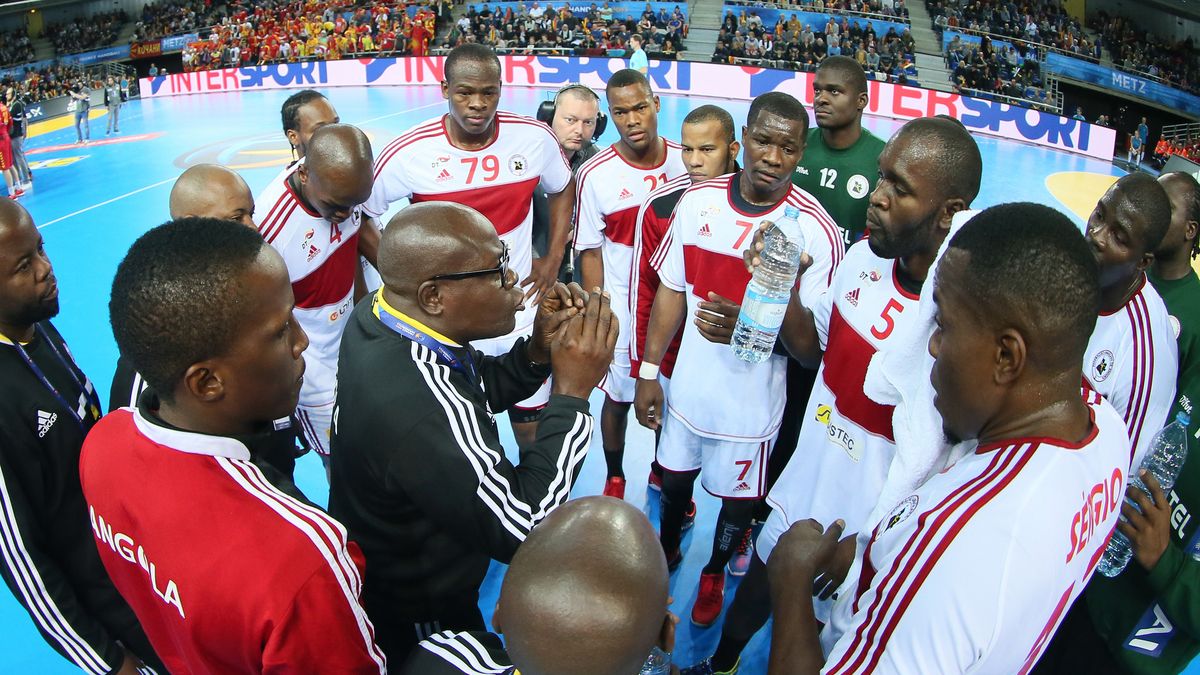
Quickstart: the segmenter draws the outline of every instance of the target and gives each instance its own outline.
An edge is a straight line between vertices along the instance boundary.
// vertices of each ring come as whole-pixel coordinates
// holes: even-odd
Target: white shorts
[[[473,342],[472,346],[488,356],[497,357],[508,353],[519,338],[531,336],[532,325],[520,328],[507,335],[495,338]],[[548,377],[536,392],[528,398],[513,405],[517,409],[524,412],[529,412],[541,410],[548,404],[551,388],[550,380]]]
[[[628,351],[616,350],[607,373],[598,386],[606,395],[610,399],[617,403],[631,404],[634,400],[636,381],[631,375],[631,366]]]
[[[780,538],[794,523],[789,521],[782,511],[777,508],[772,511],[754,543],[754,552],[761,562],[766,564]],[[824,600],[814,595],[813,600],[814,612],[818,621],[823,624],[828,624],[829,622],[835,598]]]
[[[328,457],[330,452],[331,429],[333,412],[336,405],[332,402],[326,405],[316,406],[297,405],[296,415],[302,433],[308,444],[309,448],[323,457]]]
[[[765,491],[768,459],[776,437],[763,441],[733,441],[710,438],[696,434],[669,412],[664,419],[656,453],[657,462],[666,470],[680,472],[701,469],[701,486],[711,494],[722,499],[761,499]]]

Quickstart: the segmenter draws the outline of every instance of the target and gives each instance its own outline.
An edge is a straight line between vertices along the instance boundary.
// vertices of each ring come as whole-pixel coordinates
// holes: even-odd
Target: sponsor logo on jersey
[[[819,422],[825,425],[829,425],[832,408],[828,405],[820,404],[817,409],[815,419]]]
[[[751,489],[749,484],[744,481],[738,484],[738,485],[734,487],[733,491],[736,492],[748,491]]]
[[[856,288],[846,294],[845,298],[852,306],[857,307],[860,290],[859,288]]]
[[[888,515],[884,520],[884,533],[908,519],[916,510],[919,503],[919,497],[916,495],[911,495],[899,503]]]
[[[1110,375],[1115,363],[1115,359],[1111,351],[1107,350],[1102,350],[1093,357],[1091,366],[1093,381],[1097,383],[1105,381]]]
[[[528,169],[528,161],[523,155],[515,154],[509,158],[508,165],[510,172],[514,175],[519,177],[525,174]]]
[[[452,176],[447,170],[443,168],[436,178],[437,182],[442,182],[452,180]]]
[[[705,237],[711,237],[711,231],[708,223],[704,223],[700,228],[698,232],[698,236]]]
[[[331,311],[329,318],[330,322],[336,322],[350,310],[352,301],[348,300],[338,308]]]
[[[1065,562],[1070,563],[1075,556],[1082,553],[1094,536],[1098,536],[1102,539],[1108,536],[1109,530],[1103,528],[1104,522],[1121,504],[1123,496],[1124,476],[1120,467],[1115,467],[1108,479],[1095,484],[1091,489],[1082,495],[1082,507],[1073,514],[1069,529],[1069,547]]]
[[[860,272],[859,279],[870,284],[872,284],[879,281],[882,277],[882,276],[878,270],[871,270],[870,273],[864,271]]]
[[[43,438],[51,429],[57,419],[57,414],[55,413],[37,410],[38,437]]]
[[[808,171],[805,167],[797,166],[795,170],[796,174],[805,176],[810,175]]]
[[[449,162],[451,158],[448,156],[438,156],[431,164],[431,168],[437,168]]]
[[[866,177],[860,174],[855,174],[846,182],[846,189],[849,195],[855,199],[861,199],[867,195],[870,189],[870,184]]]
[[[719,206],[711,205],[702,209],[698,215],[702,218],[712,218],[716,216],[721,213],[721,209]]]
[[[851,430],[845,427],[841,427],[834,424],[831,419],[827,424],[827,434],[831,442],[842,448],[853,461],[858,462],[861,458],[861,447],[851,435]]]
[[[618,198],[619,200],[623,200],[631,198],[634,195],[626,188],[622,188]]]
[[[307,257],[307,262],[312,262],[316,256],[320,254],[320,249],[315,246],[310,244],[308,248]]]
[[[870,279],[871,283],[878,282],[882,277],[881,273],[877,270],[872,270],[870,274]]]

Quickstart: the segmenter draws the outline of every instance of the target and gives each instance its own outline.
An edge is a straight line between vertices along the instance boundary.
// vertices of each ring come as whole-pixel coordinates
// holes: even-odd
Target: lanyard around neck
[[[381,307],[377,298],[373,308],[375,314],[386,327],[406,338],[418,343],[432,351],[447,366],[464,374],[475,384],[478,380],[475,364],[469,355],[464,359],[459,357],[448,347],[430,335],[395,316]]]
[[[91,420],[99,417],[100,402],[93,388],[83,382],[72,367],[71,363],[62,353],[39,324],[35,324],[35,330],[42,340],[50,349],[68,374],[82,392],[86,402],[84,412]],[[13,346],[22,359],[41,383],[69,413],[82,431],[86,429],[84,418],[79,413],[74,405],[64,397],[60,391],[50,381],[41,368],[37,365],[18,341],[13,341]]]

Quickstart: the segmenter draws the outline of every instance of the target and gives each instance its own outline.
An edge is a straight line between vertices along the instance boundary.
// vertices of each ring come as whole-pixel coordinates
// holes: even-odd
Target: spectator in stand
[[[1089,21],[1089,26],[1101,34],[1104,47],[1110,52],[1113,62],[1120,68],[1153,78],[1192,93],[1200,93],[1200,88],[1197,84],[1197,74],[1200,62],[1190,39],[1176,42],[1148,32],[1136,25],[1131,19],[1121,16],[1114,16],[1102,10],[1096,13]]]
[[[0,34],[0,66],[8,66],[35,60],[35,52],[29,37],[23,30],[18,29]]]
[[[925,0],[925,6],[933,21],[933,29],[940,34],[945,29],[966,29],[970,32],[982,32],[1011,38],[1020,50],[1024,51],[1026,41],[1046,44],[1077,57],[1099,61],[1098,46],[1085,35],[1081,24],[1064,11],[1060,2],[1023,3],[1020,8],[1022,13],[1018,13],[1016,4],[1008,0],[975,0],[969,3],[952,0]]]
[[[90,50],[109,45],[116,41],[119,30],[129,19],[123,10],[94,14],[90,16],[74,18],[69,21],[46,26],[44,35],[50,39],[58,55]]]

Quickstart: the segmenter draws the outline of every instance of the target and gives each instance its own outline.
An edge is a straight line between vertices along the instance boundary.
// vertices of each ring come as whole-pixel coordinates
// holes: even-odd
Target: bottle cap
[[[1183,411],[1179,411],[1181,412],[1177,413],[1176,420],[1182,424],[1182,426],[1186,427],[1190,425],[1190,418],[1189,414]]]
[[[798,219],[800,212],[798,208],[794,206],[786,206],[785,209],[784,214],[786,218]]]

